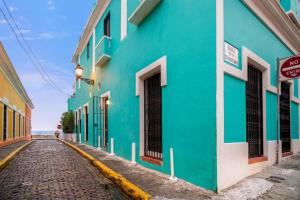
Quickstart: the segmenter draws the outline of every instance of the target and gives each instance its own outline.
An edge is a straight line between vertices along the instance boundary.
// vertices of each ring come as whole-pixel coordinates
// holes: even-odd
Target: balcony
[[[98,43],[95,48],[95,65],[100,67],[104,65],[106,63],[111,59],[111,38],[107,36],[103,36]]]
[[[147,17],[150,13],[161,1],[162,0],[142,0],[141,2],[131,16],[130,16],[128,21],[133,24],[137,26]]]

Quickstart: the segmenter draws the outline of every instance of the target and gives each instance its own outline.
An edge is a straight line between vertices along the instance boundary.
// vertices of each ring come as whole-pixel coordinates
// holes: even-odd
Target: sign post
[[[282,81],[291,80],[295,79],[300,78],[300,55],[295,55],[297,56],[294,56],[282,59],[277,58],[277,135],[276,160],[276,164],[278,164],[279,160],[279,148],[280,130],[280,90],[281,84],[280,84]]]

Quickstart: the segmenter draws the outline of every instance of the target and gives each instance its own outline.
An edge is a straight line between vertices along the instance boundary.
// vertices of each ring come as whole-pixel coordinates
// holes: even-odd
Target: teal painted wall
[[[224,120],[224,133],[225,131],[224,139],[225,143],[236,142],[246,142],[246,120],[237,121],[237,119],[245,119],[246,113],[246,93],[245,95],[246,86],[245,82],[235,78],[229,75],[225,74],[224,77],[224,85],[227,87],[224,87],[224,111],[225,115]],[[237,99],[240,101],[237,103]]]
[[[266,110],[267,115],[266,120],[267,125],[266,128],[266,132],[267,140],[269,141],[273,140],[277,140],[277,95],[274,94],[270,92],[267,92],[266,97],[266,103],[267,101]]]
[[[128,24],[128,36],[120,42],[120,1],[112,1],[104,16],[110,11],[111,17],[112,58],[106,66],[96,68],[96,85],[91,87],[82,82],[80,90],[77,85],[76,96],[69,100],[69,109],[73,110],[87,102],[91,103],[92,99],[89,98],[89,91],[93,90],[93,95],[98,96],[107,91],[111,91],[111,105],[109,105],[109,138],[115,138],[115,153],[119,156],[131,160],[131,143],[135,141],[139,153],[139,98],[135,94],[135,73],[165,55],[167,56],[167,86],[162,89],[163,107],[163,166],[158,166],[141,161],[137,155],[137,162],[144,166],[169,174],[170,170],[169,149],[174,147],[175,175],[190,182],[208,189],[215,190],[216,186],[216,62],[216,1],[200,1],[190,0],[193,6],[185,1],[164,0],[138,27]],[[86,60],[85,49],[81,55],[80,64],[86,69],[84,74],[86,78],[91,76],[91,60]],[[103,35],[103,16],[96,28],[96,44]],[[138,4],[138,0],[129,0],[128,5],[129,17]],[[93,130],[92,123],[90,125],[90,134],[89,138],[93,138],[92,134]],[[100,81],[101,89],[97,91],[97,86]],[[92,139],[88,141],[90,145],[95,144]],[[90,122],[92,122],[92,116],[90,115]]]
[[[277,56],[284,58],[292,55],[292,52],[279,40],[277,36],[272,33],[241,1],[231,0],[224,0],[224,14],[225,18],[224,23],[225,27],[224,34],[224,40],[238,48],[241,56],[242,53],[241,48],[244,46],[271,64],[271,84],[276,87],[277,65]],[[224,110],[225,128],[225,133],[224,137],[225,142],[240,142],[245,141],[246,135],[245,127],[246,125],[246,119],[245,82],[239,80],[235,80],[236,78],[225,75],[224,86],[224,98],[225,106]],[[266,122],[267,140],[276,140],[276,123],[277,97],[274,93],[267,92],[266,97]],[[295,88],[294,92],[295,96],[298,96],[298,82],[295,80]],[[240,60],[238,69],[242,69],[242,61],[240,55]]]
[[[291,1],[296,1],[294,0],[280,0],[280,2],[285,11],[289,11],[291,8]]]

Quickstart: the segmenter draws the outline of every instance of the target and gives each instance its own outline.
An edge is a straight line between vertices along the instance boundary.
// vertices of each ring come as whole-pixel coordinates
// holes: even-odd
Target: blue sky
[[[16,0],[6,0],[6,4],[8,5],[22,32],[28,42],[43,65],[43,68],[51,78],[61,89],[70,94],[72,93],[72,87],[74,79],[74,64],[70,62],[80,37],[94,4],[95,0],[28,0],[24,1]],[[33,130],[54,130],[60,119],[61,113],[67,110],[67,97],[55,90],[43,80],[18,43],[4,18],[0,12],[0,39],[4,45],[9,56],[27,92],[31,98],[35,106],[33,111],[32,124]],[[3,2],[0,0],[0,5],[3,10],[5,9]]]

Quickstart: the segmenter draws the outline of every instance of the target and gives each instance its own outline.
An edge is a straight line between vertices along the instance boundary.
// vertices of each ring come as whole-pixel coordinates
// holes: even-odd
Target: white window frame
[[[140,120],[139,118],[140,124],[140,133],[139,131],[140,139],[140,156],[144,156],[144,105],[144,80],[154,75],[155,73],[160,72],[161,76],[161,87],[165,87],[167,84],[167,56],[163,56],[151,64],[143,68],[138,72],[136,74],[136,96],[139,96],[140,110]]]

